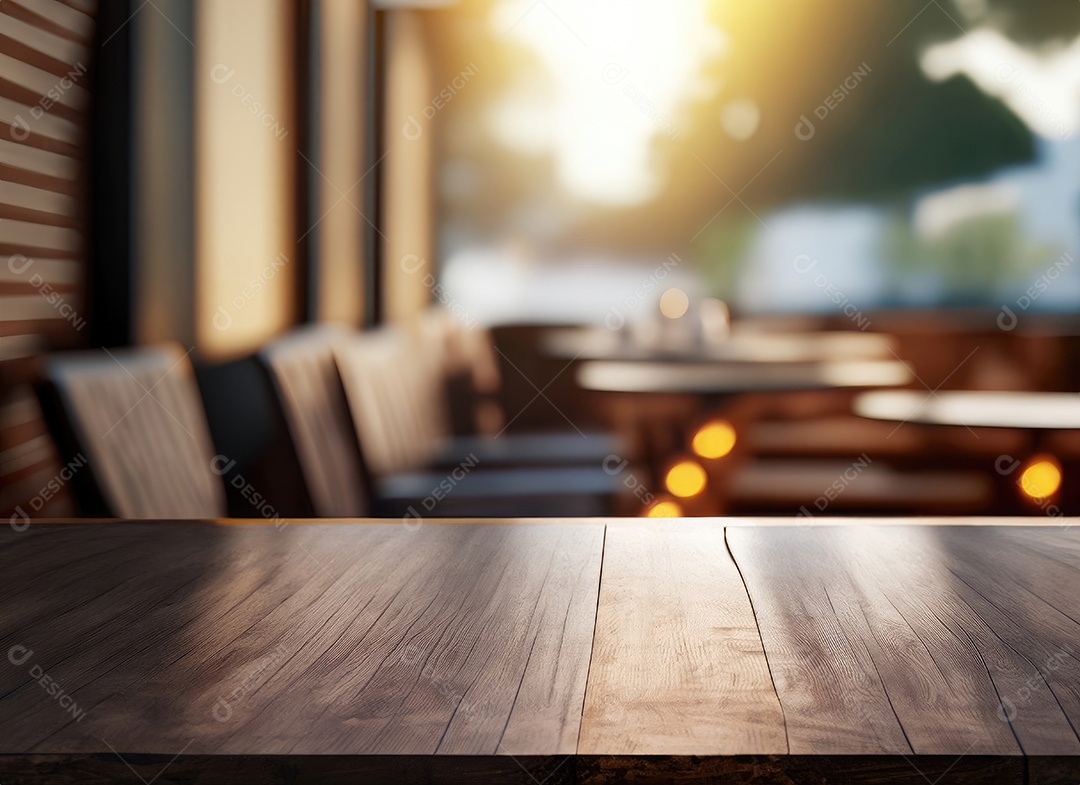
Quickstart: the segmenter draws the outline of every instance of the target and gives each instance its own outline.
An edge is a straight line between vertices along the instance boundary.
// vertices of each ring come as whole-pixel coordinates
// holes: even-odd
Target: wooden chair
[[[45,379],[38,389],[49,424],[68,464],[85,462],[85,467],[74,471],[72,485],[84,514],[134,518],[215,518],[227,515],[223,482],[214,468],[215,453],[190,361],[178,345],[166,345],[157,347],[54,355],[45,361]]]
[[[347,336],[347,328],[330,324],[298,330],[269,344],[259,352],[259,358],[268,371],[296,452],[312,509],[301,513],[324,517],[363,517],[371,514],[367,473],[362,460],[335,360],[335,344]]]
[[[478,326],[468,329],[444,307],[436,306],[422,313],[414,328],[414,341],[420,347],[418,355],[427,367],[426,373],[431,380],[430,389],[441,389],[445,392],[439,405],[429,409],[438,419],[433,430],[441,436],[428,457],[429,463],[439,466],[456,465],[464,455],[475,454],[488,465],[513,466],[593,466],[601,464],[608,456],[634,457],[632,448],[613,434],[598,431],[504,432],[506,419],[499,403],[501,380],[496,349],[489,330]],[[471,426],[468,435],[456,433],[451,424],[445,391],[454,382],[458,383],[459,395],[471,399]]]
[[[605,515],[618,488],[618,479],[603,471],[601,457],[591,464],[575,466],[548,465],[527,467],[497,460],[497,452],[478,449],[456,455],[440,466],[435,459],[444,454],[447,434],[441,372],[433,358],[438,352],[401,329],[386,328],[352,336],[336,345],[338,365],[366,466],[370,469],[381,507],[388,514],[437,498],[439,516]]]

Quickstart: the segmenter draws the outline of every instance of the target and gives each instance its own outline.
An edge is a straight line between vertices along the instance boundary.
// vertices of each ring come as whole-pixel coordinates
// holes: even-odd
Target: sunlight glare
[[[496,33],[524,45],[537,55],[551,82],[550,89],[538,89],[537,85],[512,84],[504,100],[488,117],[489,129],[499,142],[521,152],[535,154],[541,139],[553,155],[558,184],[577,197],[605,204],[627,205],[647,202],[658,193],[661,182],[651,159],[654,139],[662,134],[673,140],[679,135],[680,112],[694,85],[700,83],[702,63],[722,49],[723,37],[708,19],[707,0],[683,0],[671,4],[645,0],[504,0],[495,7],[492,23]],[[524,107],[522,95],[528,95],[533,108]],[[537,117],[549,118],[538,129]],[[749,127],[745,117],[740,128]]]

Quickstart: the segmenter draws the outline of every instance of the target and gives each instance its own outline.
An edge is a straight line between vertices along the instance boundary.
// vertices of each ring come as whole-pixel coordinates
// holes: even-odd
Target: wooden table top
[[[886,520],[804,525],[720,519],[450,523],[320,522],[228,524],[207,521],[38,524],[0,532],[0,649],[0,782],[117,781],[217,781],[356,782],[360,773],[373,782],[737,782],[894,782],[947,782],[1042,783],[1080,780],[1080,526],[1028,520],[938,519],[896,524]]]
[[[591,361],[582,363],[576,371],[577,381],[583,388],[602,392],[727,394],[732,393],[828,389],[842,387],[879,387],[898,386],[911,382],[913,378],[908,367],[898,360],[865,360],[804,363],[776,362],[740,363],[698,363],[663,361]]]
[[[901,391],[877,391],[858,395],[853,404],[854,413],[867,418],[941,425],[1030,429],[1080,429],[1080,393],[969,391],[943,391],[932,393]]]

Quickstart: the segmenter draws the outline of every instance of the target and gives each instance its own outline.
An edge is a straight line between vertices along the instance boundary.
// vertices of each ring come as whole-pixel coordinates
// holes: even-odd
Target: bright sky
[[[679,0],[673,3],[659,3],[654,0],[504,0],[496,6],[492,21],[495,32],[532,49],[544,65],[547,78],[516,85],[495,107],[488,119],[491,131],[502,144],[526,154],[553,153],[559,183],[573,196],[605,204],[628,205],[649,201],[658,190],[659,178],[650,153],[657,136],[678,137],[681,107],[689,99],[709,89],[700,70],[703,63],[722,49],[723,37],[707,20],[706,0]],[[748,129],[758,121],[747,108],[729,121],[738,129]]]
[[[1049,139],[1063,140],[1080,130],[1080,36],[1068,45],[1056,45],[1037,50],[1026,48],[1012,41],[996,30],[984,28],[972,31],[950,42],[930,47],[923,56],[921,63],[923,70],[930,78],[941,81],[960,73],[965,75],[985,93],[1000,99],[1035,133]]]

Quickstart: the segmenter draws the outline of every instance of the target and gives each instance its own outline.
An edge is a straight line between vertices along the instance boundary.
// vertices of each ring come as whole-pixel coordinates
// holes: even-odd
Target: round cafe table
[[[861,416],[874,419],[935,425],[1008,428],[1033,430],[1080,429],[1080,393],[968,391],[943,391],[932,394],[916,391],[875,391],[861,394],[855,400],[853,406],[855,413]]]
[[[711,362],[717,361],[778,363],[821,362],[844,360],[892,359],[895,341],[890,335],[849,331],[831,331],[790,333],[749,331],[741,332],[737,329],[727,339],[714,343],[675,346],[665,345],[662,341],[646,344],[635,342],[630,334],[596,327],[556,328],[546,331],[541,339],[541,347],[548,356],[568,360]]]
[[[1016,429],[1027,432],[1030,444],[1027,450],[1029,457],[1046,451],[1046,437],[1051,431],[1080,429],[1080,393],[969,391],[946,391],[934,393],[905,391],[876,391],[858,395],[853,404],[854,413],[867,418],[925,425]],[[1021,462],[1003,454],[994,467],[999,474],[1010,474]]]
[[[620,393],[684,393],[708,396],[722,396],[743,393],[797,391],[843,388],[901,386],[914,378],[905,363],[893,360],[851,360],[807,363],[773,362],[730,362],[696,363],[668,361],[587,361],[578,366],[576,374],[579,385],[586,390]]]

